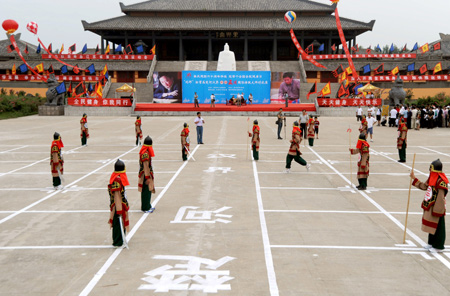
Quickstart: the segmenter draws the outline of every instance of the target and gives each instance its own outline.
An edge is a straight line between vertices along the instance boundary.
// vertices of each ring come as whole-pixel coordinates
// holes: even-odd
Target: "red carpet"
[[[225,111],[234,112],[276,112],[282,107],[284,112],[300,112],[305,109],[309,112],[316,112],[315,104],[289,104],[289,107],[286,108],[284,104],[258,104],[242,106],[241,107],[235,106],[230,106],[223,104],[216,104],[216,108],[211,108],[209,104],[200,104],[198,108],[194,108],[194,104],[164,104],[142,103],[137,103],[136,106],[135,111],[158,111],[191,112],[221,112]]]

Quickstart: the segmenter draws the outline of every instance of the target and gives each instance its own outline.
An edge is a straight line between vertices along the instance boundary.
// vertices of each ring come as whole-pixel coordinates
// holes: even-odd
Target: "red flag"
[[[348,49],[347,43],[345,39],[344,33],[342,27],[338,11],[338,9],[336,6],[335,11],[335,15],[336,23],[342,46],[343,46],[344,51],[347,56],[347,58],[349,65],[352,70],[353,76],[354,77],[357,79],[358,79],[358,73],[355,68],[352,58]]]
[[[336,50],[336,46],[334,43],[331,48],[334,53]]]
[[[419,71],[421,75],[425,74],[428,70],[427,68],[427,64],[426,63],[420,67]]]
[[[359,50],[358,44],[357,43],[355,48],[355,46],[351,47],[351,50],[354,52],[358,52]]]
[[[50,43],[50,44],[47,49],[48,49],[49,52],[52,52],[52,43]]]
[[[123,53],[128,55],[133,53],[133,52],[132,48],[130,44],[128,44],[124,51],[125,52]]]
[[[336,70],[332,71],[332,73],[334,77],[338,77],[340,74],[344,72],[344,70],[342,66],[342,63]]]
[[[347,94],[347,89],[344,87],[343,82],[340,86],[339,90],[338,91],[338,98],[339,98]]]
[[[433,45],[433,49],[434,51],[442,49],[441,48],[441,42],[439,42]]]
[[[12,44],[8,46],[7,49],[8,53],[12,53],[15,49],[13,45]]]
[[[29,53],[27,44],[24,51],[25,54],[28,54]]]
[[[384,63],[382,64],[377,68],[374,70],[374,73],[375,75],[384,73]]]
[[[47,70],[48,74],[54,74],[54,69],[52,65],[50,63],[50,65]]]
[[[313,44],[310,44],[307,48],[306,46],[305,52],[308,54],[313,53],[314,48]]]
[[[72,84],[70,81],[69,87],[67,93],[68,91],[69,96],[72,96]]]
[[[99,49],[99,45],[97,45],[95,52],[95,54],[98,54],[100,50]]]
[[[69,47],[69,54],[73,54],[71,53],[75,52],[76,48],[76,44],[73,44],[73,45]]]
[[[310,90],[307,95],[307,100],[309,100],[310,95],[316,93],[317,91],[317,83],[316,81]]]
[[[371,46],[368,46],[370,47],[366,49],[366,54],[371,54]]]

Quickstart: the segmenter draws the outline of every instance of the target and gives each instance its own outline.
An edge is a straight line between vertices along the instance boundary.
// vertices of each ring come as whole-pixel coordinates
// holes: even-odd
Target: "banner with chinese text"
[[[49,75],[40,75],[40,78],[35,75],[27,75],[25,74],[21,75],[1,74],[0,76],[0,80],[4,80],[25,81],[30,81],[41,80],[43,76],[46,81],[49,77]],[[92,82],[96,81],[100,81],[104,76],[87,76],[67,75],[55,75],[55,78],[59,81],[75,81],[73,82],[80,81],[85,81],[87,82],[92,81]]]
[[[352,106],[367,106],[371,105],[378,106],[382,104],[382,99],[367,99],[347,98],[343,98],[339,99],[335,98],[318,98],[317,100],[319,107],[331,107]]]
[[[112,54],[108,55],[104,54],[53,54],[59,59],[64,59],[93,60],[149,60],[149,61],[153,60],[154,55],[130,55]],[[54,59],[48,54],[42,54],[41,58],[45,60],[48,59]]]
[[[132,103],[131,99],[127,98],[119,98],[121,99],[113,98],[68,98],[68,105],[75,106],[101,107],[131,107]]]

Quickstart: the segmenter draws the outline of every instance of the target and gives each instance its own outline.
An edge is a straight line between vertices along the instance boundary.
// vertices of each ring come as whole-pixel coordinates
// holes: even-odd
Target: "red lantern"
[[[11,34],[15,32],[18,28],[19,26],[17,22],[9,19],[10,20],[5,20],[2,24],[3,29],[9,34]]]

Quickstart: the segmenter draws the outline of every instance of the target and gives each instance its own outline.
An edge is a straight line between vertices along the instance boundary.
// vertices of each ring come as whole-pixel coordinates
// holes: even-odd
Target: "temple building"
[[[324,44],[324,53],[330,53],[333,45],[340,46],[340,41],[334,16],[335,4],[327,5],[305,0],[281,0],[277,1],[265,0],[234,0],[230,1],[210,0],[153,0],[127,6],[120,2],[121,10],[125,15],[92,23],[82,22],[84,29],[99,35],[102,41],[102,50],[106,48],[107,42],[111,42],[113,46],[143,43],[149,48],[156,44],[158,60],[184,61],[191,60],[216,60],[225,43],[233,50],[238,61],[259,60],[281,61],[286,60],[296,60],[298,53],[290,37],[289,30],[293,28],[303,48],[313,44],[316,51],[319,45]],[[366,23],[346,18],[341,18],[342,27],[350,48],[355,44],[357,36],[373,29],[375,21]],[[284,13],[293,10],[298,18],[290,24],[284,20]]]

